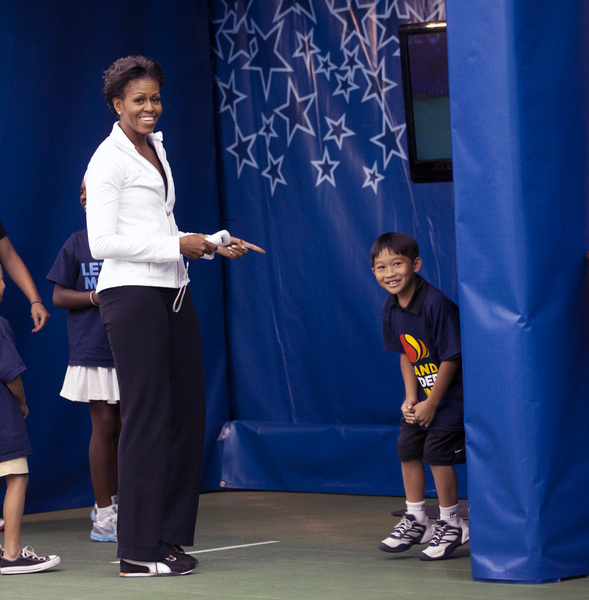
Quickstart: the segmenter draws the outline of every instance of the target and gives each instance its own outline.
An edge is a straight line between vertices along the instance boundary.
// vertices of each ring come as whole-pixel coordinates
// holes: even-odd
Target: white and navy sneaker
[[[96,517],[94,521],[90,537],[93,541],[104,542],[118,542],[117,533],[117,520],[118,514],[116,510],[111,509],[105,519],[101,521]]]
[[[421,524],[417,522],[414,515],[409,514],[405,514],[392,533],[385,539],[380,542],[379,549],[383,551],[396,553],[405,551],[415,544],[424,544],[429,542],[432,536],[432,527],[428,524]]]
[[[187,555],[183,555],[180,553],[174,553],[159,561],[141,561],[126,559],[120,559],[120,577],[147,577],[170,576],[186,575],[194,571],[196,567],[196,559]]]
[[[42,556],[37,556],[32,547],[28,546],[22,549],[20,554],[15,560],[11,561],[2,556],[0,560],[0,575],[22,574],[26,574],[44,571],[49,569],[60,563],[60,557],[56,555]]]
[[[180,557],[187,560],[188,564],[192,564],[195,569],[198,565],[198,560],[194,557],[186,553],[184,549],[180,545],[168,543],[166,543],[168,550],[172,556],[176,556],[180,555]]]
[[[459,527],[453,526],[442,520],[437,521],[433,528],[433,534],[428,547],[419,553],[420,560],[429,561],[440,560],[449,556],[454,552],[456,548],[466,543],[469,539],[469,529],[463,519],[459,518]]]

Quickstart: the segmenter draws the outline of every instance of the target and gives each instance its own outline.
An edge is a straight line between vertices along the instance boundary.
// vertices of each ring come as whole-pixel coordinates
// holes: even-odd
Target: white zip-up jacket
[[[179,288],[188,283],[187,268],[180,252],[179,238],[185,234],[179,232],[173,214],[175,199],[174,185],[171,171],[162,142],[163,137],[160,132],[149,134],[149,139],[159,158],[166,174],[168,186],[167,192],[162,176],[150,162],[140,155],[116,122],[109,137],[105,139],[95,152],[89,164],[85,179],[87,192],[87,225],[90,248],[93,257],[103,263],[96,291],[114,287],[133,285],[174,288]]]

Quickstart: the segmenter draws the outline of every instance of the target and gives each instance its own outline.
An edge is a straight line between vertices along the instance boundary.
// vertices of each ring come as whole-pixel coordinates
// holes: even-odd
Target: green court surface
[[[25,599],[38,600],[174,599],[221,600],[329,600],[555,599],[559,600],[589,598],[589,578],[583,578],[541,585],[524,585],[474,582],[471,578],[469,544],[459,548],[451,558],[436,563],[418,560],[419,546],[397,556],[379,551],[378,544],[399,520],[390,513],[404,508],[403,498],[367,496],[245,491],[223,491],[202,495],[195,547],[185,549],[198,558],[200,564],[194,574],[177,577],[124,579],[118,576],[116,544],[92,542],[89,538],[91,527],[90,508],[26,516],[23,528],[23,544],[31,544],[39,554],[55,553],[61,555],[61,564],[53,570],[42,573],[0,577],[0,599],[5,600]]]

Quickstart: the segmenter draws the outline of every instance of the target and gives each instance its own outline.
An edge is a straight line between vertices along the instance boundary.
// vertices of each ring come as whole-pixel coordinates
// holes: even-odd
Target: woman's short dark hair
[[[161,91],[164,81],[164,75],[161,66],[155,60],[147,58],[143,56],[128,56],[117,60],[104,72],[104,85],[103,92],[109,108],[114,114],[117,114],[113,104],[115,98],[123,99],[125,95],[125,89],[129,82],[133,80],[147,78],[153,79],[158,83]]]
[[[413,238],[403,233],[394,232],[390,232],[379,236],[372,246],[370,254],[372,265],[374,265],[375,260],[384,250],[388,250],[391,254],[398,254],[409,257],[412,261],[419,257],[419,247],[417,243]]]

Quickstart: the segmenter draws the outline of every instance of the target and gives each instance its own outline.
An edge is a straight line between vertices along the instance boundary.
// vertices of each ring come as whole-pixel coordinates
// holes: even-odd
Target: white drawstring
[[[183,284],[180,288],[176,297],[173,304],[173,310],[176,314],[181,310],[186,290],[187,284]],[[187,279],[189,265],[188,261],[184,262],[185,270],[185,276]]]
[[[181,309],[186,290],[187,285],[185,284],[180,288],[173,304],[173,312],[178,313]]]

